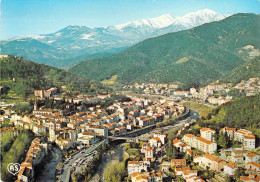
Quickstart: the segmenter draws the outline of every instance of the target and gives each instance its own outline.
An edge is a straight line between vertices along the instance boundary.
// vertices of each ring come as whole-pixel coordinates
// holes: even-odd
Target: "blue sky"
[[[112,25],[123,23],[144,18],[150,18],[159,16],[168,13],[173,14],[177,16],[181,16],[190,12],[207,8],[223,14],[233,14],[241,12],[246,13],[248,12],[260,14],[260,0],[0,0],[1,6],[1,29],[0,38],[1,40],[17,36],[39,34],[52,33],[69,25],[84,25],[92,28],[96,27]]]

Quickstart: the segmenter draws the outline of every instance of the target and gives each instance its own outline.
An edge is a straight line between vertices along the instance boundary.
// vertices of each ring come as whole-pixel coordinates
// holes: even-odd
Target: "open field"
[[[208,113],[212,111],[211,110],[215,108],[216,107],[212,106],[196,102],[197,101],[183,101],[182,104],[186,107],[196,110],[200,113],[200,115],[205,117],[205,115],[206,117]]]
[[[102,80],[101,83],[107,85],[115,85],[119,83],[117,82],[116,81],[118,77],[118,75],[113,75],[110,79],[106,80]]]

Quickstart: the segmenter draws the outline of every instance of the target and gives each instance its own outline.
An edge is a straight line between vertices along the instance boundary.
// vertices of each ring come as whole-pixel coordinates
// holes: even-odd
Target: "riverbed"
[[[55,176],[56,168],[57,164],[60,162],[62,155],[60,149],[55,146],[53,146],[51,150],[51,154],[52,156],[51,161],[46,164],[40,174],[37,174],[35,180],[37,182],[55,182],[56,180],[56,174]]]

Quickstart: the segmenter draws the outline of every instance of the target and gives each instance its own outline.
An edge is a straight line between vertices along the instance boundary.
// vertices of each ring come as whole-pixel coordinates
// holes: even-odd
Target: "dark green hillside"
[[[237,83],[241,81],[242,80],[248,80],[249,78],[256,77],[260,77],[260,57],[258,57],[253,60],[254,61],[247,62],[231,71],[232,72],[227,73],[222,79],[222,81],[226,82]]]
[[[116,55],[100,59],[82,62],[70,69],[71,72],[81,74],[93,79],[100,80],[107,79],[114,75],[118,75],[118,81],[122,83],[149,81],[158,82],[180,82],[187,86],[197,83],[201,85],[223,77],[223,75],[244,63],[246,59],[237,52],[245,46],[252,45],[256,48],[260,48],[260,43],[258,38],[260,34],[260,19],[258,15],[252,14],[236,14],[221,21],[209,23],[192,29],[168,34],[154,38],[148,39],[135,45]]]
[[[23,96],[27,96],[33,93],[33,90],[38,89],[48,89],[51,87],[56,87],[60,88],[61,86],[65,85],[69,91],[79,91],[87,93],[88,92],[104,91],[105,87],[98,82],[94,82],[82,76],[78,76],[78,75],[49,66],[28,61],[22,58],[16,58],[10,55],[9,58],[5,58],[0,60],[1,68],[1,86],[6,87],[5,92],[8,92],[9,89],[13,91],[18,95]]]
[[[212,111],[206,118],[211,118],[202,122],[199,120],[198,124],[204,127],[209,127],[218,130],[223,127],[227,126],[228,127],[236,127],[237,129],[244,128],[254,132],[254,134],[260,137],[260,96],[258,93],[256,96],[244,97],[235,100],[231,102],[225,104],[213,110]]]

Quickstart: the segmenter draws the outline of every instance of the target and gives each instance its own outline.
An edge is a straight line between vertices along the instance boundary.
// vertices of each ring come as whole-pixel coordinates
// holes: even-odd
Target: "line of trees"
[[[9,139],[9,144],[13,143],[10,148],[10,149],[6,151],[3,154],[1,161],[1,179],[4,181],[11,181],[13,176],[8,172],[7,167],[9,163],[20,163],[25,155],[27,150],[31,144],[32,139],[33,141],[34,135],[31,131],[27,130],[24,130],[23,132],[18,135],[16,139],[12,142],[10,141],[14,139],[10,138],[5,138],[8,139]]]

